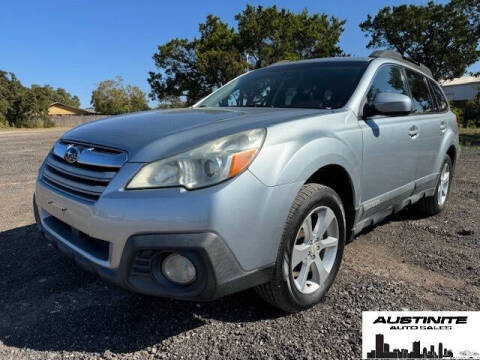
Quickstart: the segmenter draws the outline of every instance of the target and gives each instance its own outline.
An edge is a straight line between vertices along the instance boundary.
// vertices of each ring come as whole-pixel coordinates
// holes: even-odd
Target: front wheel
[[[289,213],[279,249],[273,277],[269,283],[259,286],[257,291],[266,301],[287,312],[296,312],[317,304],[326,293],[333,282],[339,269],[344,250],[346,233],[345,214],[341,200],[337,193],[329,187],[317,184],[305,184],[299,192]]]

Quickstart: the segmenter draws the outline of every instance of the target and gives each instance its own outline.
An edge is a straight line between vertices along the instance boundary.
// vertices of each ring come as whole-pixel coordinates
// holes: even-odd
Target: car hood
[[[213,139],[253,128],[266,127],[272,124],[332,112],[327,110],[301,109],[244,108],[240,109],[212,108],[190,108],[186,109],[158,110],[111,117],[83,124],[69,131],[62,136],[63,141],[74,141],[105,146],[124,150],[128,152],[128,158],[130,162],[148,162],[156,160],[184,151]]]

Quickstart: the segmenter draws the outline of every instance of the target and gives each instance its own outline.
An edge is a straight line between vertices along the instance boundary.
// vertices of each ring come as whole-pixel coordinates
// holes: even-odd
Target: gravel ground
[[[253,291],[247,291],[209,303],[191,303],[136,295],[105,283],[78,268],[40,238],[33,225],[31,201],[37,169],[61,130],[38,130],[0,132],[0,283],[0,359],[63,359],[67,358],[90,359],[220,358],[337,359],[359,358],[361,354],[361,312],[368,310],[480,310],[480,148],[464,148],[457,171],[449,206],[443,214],[432,218],[423,218],[412,210],[403,212],[358,237],[347,247],[342,267],[335,283],[322,303],[307,311],[285,316],[261,301]]]

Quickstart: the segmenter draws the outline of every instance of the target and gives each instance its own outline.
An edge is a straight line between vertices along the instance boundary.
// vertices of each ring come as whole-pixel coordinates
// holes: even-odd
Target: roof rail
[[[369,57],[376,58],[389,58],[408,63],[412,66],[412,64],[421,71],[432,77],[433,77],[433,75],[431,71],[428,67],[423,64],[403,55],[398,52],[391,50],[376,50],[369,55]]]

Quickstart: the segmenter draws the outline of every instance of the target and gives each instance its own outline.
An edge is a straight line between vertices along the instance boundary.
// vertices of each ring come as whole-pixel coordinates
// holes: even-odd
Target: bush
[[[475,98],[469,101],[465,104],[464,113],[464,127],[480,127],[480,92]]]
[[[465,121],[464,116],[464,109],[459,107],[455,107],[451,106],[451,111],[456,115],[458,124],[463,127],[465,127],[464,122]]]
[[[17,122],[16,127],[23,128],[46,128],[53,127],[55,126],[55,122],[51,119],[48,117],[44,116],[38,117],[40,116],[33,116],[31,117],[27,117],[21,121]]]

